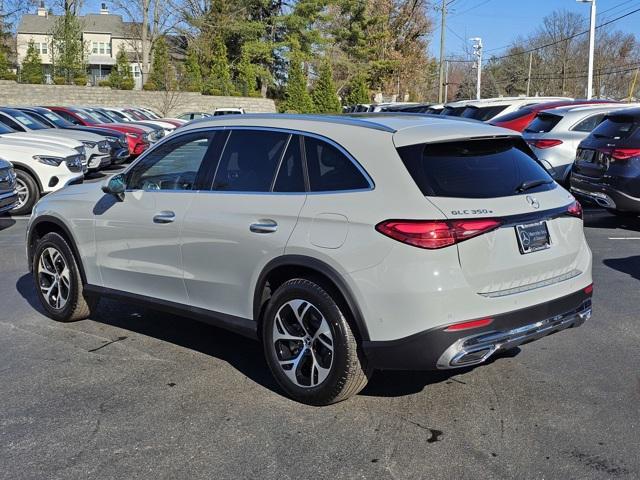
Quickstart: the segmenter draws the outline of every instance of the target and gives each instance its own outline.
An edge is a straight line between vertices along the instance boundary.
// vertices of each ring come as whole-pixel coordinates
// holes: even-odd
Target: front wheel
[[[85,319],[89,316],[97,304],[97,299],[84,296],[83,285],[77,261],[66,240],[59,233],[52,232],[43,236],[36,245],[33,260],[32,268],[39,300],[49,316],[55,320],[63,322],[67,322]]]
[[[366,361],[360,358],[356,339],[349,324],[336,300],[321,285],[305,279],[292,279],[280,286],[271,298],[264,318],[262,334],[265,356],[276,381],[290,397],[303,403],[314,405],[326,405],[344,400],[356,394],[366,386],[371,373],[366,366]]]
[[[16,188],[18,199],[16,205],[11,212],[12,214],[17,215],[29,214],[40,197],[40,193],[37,182],[30,174],[20,170],[16,170]]]

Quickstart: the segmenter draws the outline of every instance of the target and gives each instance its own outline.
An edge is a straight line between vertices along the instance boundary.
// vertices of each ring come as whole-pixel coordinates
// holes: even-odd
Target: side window
[[[79,123],[74,117],[66,112],[62,111],[57,111],[56,113],[66,120],[74,124],[78,125]]]
[[[24,132],[25,130],[22,126],[13,120],[8,117],[4,115],[0,115],[0,122],[15,130],[19,132]]]
[[[583,120],[573,127],[571,131],[586,132],[590,132],[597,126],[601,123],[604,118],[605,114],[594,115]]]
[[[302,162],[301,137],[297,135],[293,135],[290,141],[280,166],[274,186],[273,192],[306,192],[304,177]]]
[[[305,137],[305,148],[309,180],[311,191],[332,191],[366,189],[370,187],[369,183],[356,165],[339,150],[326,142],[312,137]]]
[[[132,189],[155,190],[194,190],[196,178],[216,132],[196,132],[198,133],[187,134],[166,142],[146,155],[139,163],[135,165],[129,173],[127,183],[127,188]]]
[[[290,134],[286,133],[263,130],[232,130],[215,174],[213,190],[226,191],[269,192],[275,175]]]

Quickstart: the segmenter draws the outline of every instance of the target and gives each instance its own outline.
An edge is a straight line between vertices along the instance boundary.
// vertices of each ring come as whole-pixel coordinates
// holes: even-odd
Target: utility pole
[[[530,52],[529,59],[529,63],[527,81],[526,96],[529,97],[530,95],[531,74],[532,72],[532,58],[533,52]]]
[[[441,24],[440,47],[439,72],[439,84],[438,103],[443,103],[444,72],[445,66],[445,40],[446,18],[446,0],[442,0],[441,15]]]
[[[581,3],[591,3],[590,20],[589,43],[588,75],[587,92],[587,99],[591,99],[593,96],[593,70],[594,58],[596,15],[596,0],[575,0]]]
[[[482,39],[479,37],[475,37],[470,39],[470,40],[474,42],[473,49],[473,53],[477,60],[477,76],[476,95],[476,99],[479,100],[481,99],[481,85],[482,63],[482,48],[483,50]]]
[[[448,95],[449,75],[449,62],[447,59],[445,62],[445,70],[444,91],[444,103],[448,102]]]

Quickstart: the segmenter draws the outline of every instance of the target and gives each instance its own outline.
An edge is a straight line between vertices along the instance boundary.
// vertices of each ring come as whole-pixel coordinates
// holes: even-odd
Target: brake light
[[[468,219],[466,220],[438,221],[406,220],[390,220],[379,223],[375,228],[384,235],[406,244],[426,249],[435,249],[444,248],[493,230],[500,226],[500,221],[493,219]]]
[[[593,283],[584,288],[584,290],[583,290],[585,294],[590,295],[593,293]]]
[[[550,148],[559,145],[563,143],[561,140],[555,139],[541,139],[539,140],[534,140],[529,142],[531,145],[537,148],[542,149]]]
[[[449,332],[453,332],[471,329],[483,327],[489,325],[494,321],[492,317],[485,318],[453,324],[444,329],[444,331]]]
[[[634,157],[640,156],[640,149],[628,148],[614,148],[611,152],[611,157],[616,160],[627,160]]]
[[[580,203],[577,200],[568,206],[567,210],[567,214],[570,216],[576,217],[582,219],[583,217],[583,209]]]

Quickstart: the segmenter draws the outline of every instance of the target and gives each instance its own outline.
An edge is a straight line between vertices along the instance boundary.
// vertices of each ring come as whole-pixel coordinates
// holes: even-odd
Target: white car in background
[[[52,129],[45,125],[29,114],[16,109],[6,108],[0,108],[0,123],[1,123],[19,132],[25,132],[48,141],[63,139],[80,142],[85,147],[85,155],[87,159],[87,166],[89,171],[96,171],[111,165],[111,148],[110,144],[104,136],[89,132],[67,129]]]
[[[11,213],[18,215],[30,213],[33,207],[42,196],[72,184],[82,183],[84,176],[84,169],[85,157],[76,150],[62,146],[45,142],[31,141],[25,138],[6,138],[0,135],[0,157],[12,162],[16,175],[16,189],[18,197],[17,203]]]
[[[156,119],[145,119],[135,118],[129,110],[131,109],[108,107],[100,107],[100,109],[105,111],[118,118],[119,121],[130,122],[153,125],[160,127],[164,130],[166,136],[170,134],[177,128],[174,124],[164,121]]]
[[[456,116],[486,122],[500,115],[510,113],[528,105],[565,100],[572,100],[572,98],[566,97],[530,97],[520,96],[518,97],[502,97],[477,100],[467,100],[446,104],[441,114],[448,116]]]
[[[246,114],[244,108],[223,107],[221,108],[216,108],[213,113],[213,116],[230,115]]]

